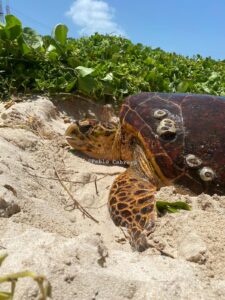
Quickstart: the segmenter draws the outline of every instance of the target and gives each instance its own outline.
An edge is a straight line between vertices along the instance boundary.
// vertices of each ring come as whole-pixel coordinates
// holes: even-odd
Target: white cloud
[[[124,37],[125,33],[124,32],[113,19],[115,10],[107,4],[109,3],[102,0],[76,0],[72,5],[69,10],[66,14],[72,18],[73,22],[81,28],[79,32],[80,35],[90,35],[96,32],[103,34],[123,35]]]

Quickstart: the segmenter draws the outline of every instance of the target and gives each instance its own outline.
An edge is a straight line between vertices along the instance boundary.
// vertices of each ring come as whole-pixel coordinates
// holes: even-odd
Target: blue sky
[[[216,59],[225,59],[225,0],[135,0],[40,0],[36,1],[28,0],[8,0],[11,7],[11,12],[20,18],[25,26],[29,26],[36,29],[40,34],[49,34],[56,23],[65,23],[69,28],[69,35],[73,37],[78,37],[84,35],[89,35],[94,32],[120,34],[124,35],[130,39],[135,43],[139,42],[154,47],[159,47],[164,50],[190,56],[200,53],[203,57],[210,56]],[[7,0],[3,0],[4,6]]]

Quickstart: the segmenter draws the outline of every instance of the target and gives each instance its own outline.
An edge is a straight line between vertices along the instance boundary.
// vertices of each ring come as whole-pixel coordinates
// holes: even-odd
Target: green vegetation
[[[168,212],[171,213],[175,213],[179,211],[180,210],[191,210],[191,206],[190,206],[185,202],[180,201],[174,202],[160,201],[156,201],[156,207],[159,213],[164,213]]]
[[[85,37],[78,39],[67,38],[68,28],[64,25],[59,24],[53,30],[52,36],[41,36],[31,28],[23,28],[21,22],[14,15],[7,15],[5,24],[0,24],[0,98],[5,99],[11,95],[19,92],[26,93],[81,93],[87,95],[96,100],[118,103],[127,95],[143,91],[180,92],[205,93],[217,95],[225,95],[225,61],[217,61],[210,58],[203,58],[199,55],[192,58],[185,57],[174,53],[168,53],[160,49],[152,49],[141,44],[134,44],[126,38],[96,34],[90,37]]]
[[[46,300],[50,298],[51,298],[51,286],[47,279],[43,276],[38,275],[33,272],[28,271],[24,271],[24,272],[15,273],[6,275],[2,277],[0,277],[0,284],[8,282],[11,286],[11,288],[10,292],[0,291],[0,300],[12,300],[15,294],[16,284],[18,280],[18,279],[28,277],[32,278],[37,284],[39,288],[40,294],[39,300]],[[5,255],[0,256],[0,267],[7,256],[7,254],[3,254]]]

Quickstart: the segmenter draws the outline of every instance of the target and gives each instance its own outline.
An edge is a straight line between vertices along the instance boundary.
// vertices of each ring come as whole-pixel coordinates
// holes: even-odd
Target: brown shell
[[[125,132],[129,130],[139,143],[143,145],[147,156],[150,161],[155,163],[157,173],[166,184],[175,183],[187,187],[196,193],[205,192],[211,194],[215,193],[220,194],[225,194],[225,97],[220,97],[205,95],[183,94],[149,93],[140,93],[140,94],[128,97],[122,106],[120,116],[122,128]],[[174,122],[176,129],[171,135],[163,136],[160,130],[164,123],[161,121],[166,118]],[[201,173],[208,169],[213,171],[213,180],[205,180]],[[197,161],[197,165],[188,164],[188,157],[196,157]],[[161,110],[165,112],[165,116],[160,118]]]

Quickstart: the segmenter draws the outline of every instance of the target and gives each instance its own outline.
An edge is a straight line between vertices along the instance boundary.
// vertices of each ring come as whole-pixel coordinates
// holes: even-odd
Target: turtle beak
[[[79,126],[77,120],[76,122],[70,125],[67,129],[65,133],[66,139],[68,141],[72,140],[76,138],[79,131]]]
[[[79,124],[76,120],[76,122],[70,125],[67,129],[65,133],[65,137],[68,144],[73,148],[78,150],[82,147],[84,146],[84,141],[86,140],[86,136],[85,135],[81,133]]]

